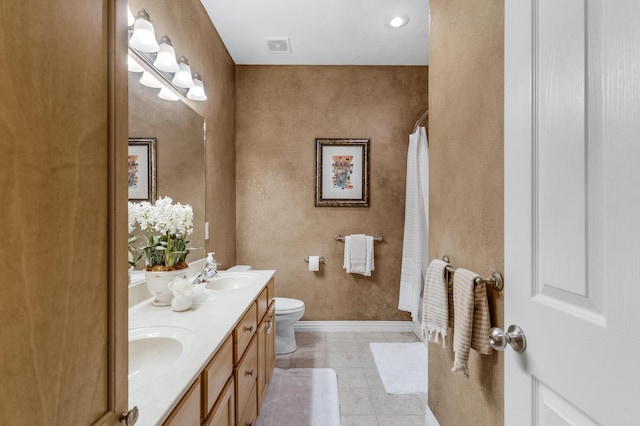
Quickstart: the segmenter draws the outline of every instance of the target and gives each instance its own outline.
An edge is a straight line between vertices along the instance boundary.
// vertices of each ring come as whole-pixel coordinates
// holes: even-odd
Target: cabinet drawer
[[[267,288],[265,287],[261,293],[256,300],[257,304],[257,316],[258,322],[260,322],[264,316],[267,310],[268,304]]]
[[[267,295],[268,305],[272,305],[270,304],[274,301],[275,293],[275,280],[272,278],[268,284],[267,287]]]
[[[232,336],[229,336],[218,350],[215,356],[205,368],[203,376],[203,409],[202,418],[206,418],[219,396],[233,372],[233,341]]]
[[[201,392],[201,386],[200,377],[198,377],[194,383],[170,415],[168,419],[163,423],[163,426],[189,426],[193,425],[195,426],[200,424],[201,404],[200,400]]]
[[[257,312],[256,303],[254,302],[242,318],[234,330],[234,365],[238,363],[251,339],[254,335],[257,329]]]
[[[257,411],[257,395],[256,390],[258,374],[258,361],[257,338],[253,338],[251,342],[238,366],[235,369],[236,391],[236,413],[244,413],[249,405],[255,406]]]
[[[208,426],[236,426],[235,417],[235,383],[233,377],[231,377],[222,391],[220,397],[214,406],[209,417],[203,422],[203,425]]]

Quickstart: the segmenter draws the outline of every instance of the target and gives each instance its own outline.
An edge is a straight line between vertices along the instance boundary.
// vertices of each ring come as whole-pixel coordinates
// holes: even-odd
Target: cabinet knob
[[[246,374],[252,377],[254,377],[255,373],[254,369],[252,369],[248,371],[247,372]]]
[[[134,406],[133,408],[126,413],[121,413],[120,416],[119,421],[126,424],[128,426],[133,426],[137,422],[139,415],[139,411],[137,406]]]
[[[245,330],[251,333],[251,331],[252,333],[254,329],[254,325],[250,325],[252,326],[247,326],[246,325]]]

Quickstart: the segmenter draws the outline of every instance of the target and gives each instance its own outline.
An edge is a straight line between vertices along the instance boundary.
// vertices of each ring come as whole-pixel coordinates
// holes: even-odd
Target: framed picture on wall
[[[131,201],[147,201],[152,203],[156,201],[156,145],[157,143],[156,138],[129,138],[128,147],[128,199]]]
[[[369,207],[369,153],[370,139],[336,139],[316,138],[316,166],[315,189],[315,207]]]

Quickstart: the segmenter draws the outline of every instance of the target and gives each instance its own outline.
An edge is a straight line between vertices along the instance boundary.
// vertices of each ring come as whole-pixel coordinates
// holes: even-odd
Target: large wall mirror
[[[194,213],[194,233],[189,237],[190,247],[195,247],[188,256],[187,261],[195,261],[205,256],[204,224],[205,218],[205,144],[204,119],[184,102],[164,100],[158,97],[159,90],[144,86],[139,81],[142,73],[129,72],[129,138],[156,138],[156,191],[158,197],[169,196],[176,202],[192,205]],[[144,259],[137,264],[137,269],[144,268]]]

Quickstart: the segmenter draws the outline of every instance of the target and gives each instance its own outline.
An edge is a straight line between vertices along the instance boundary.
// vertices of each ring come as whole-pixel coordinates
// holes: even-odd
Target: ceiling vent
[[[268,51],[271,53],[283,54],[287,54],[291,53],[290,43],[288,38],[272,38],[266,40],[267,42]]]

